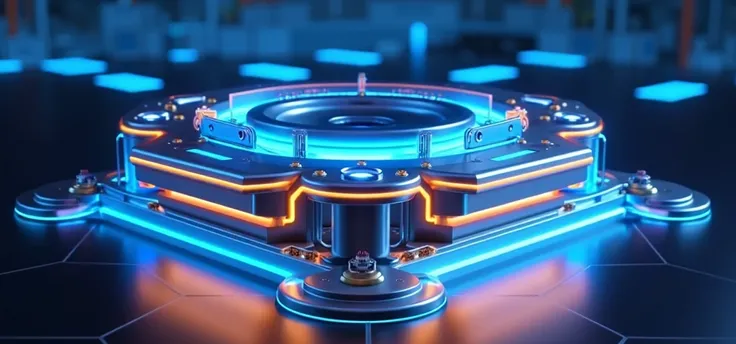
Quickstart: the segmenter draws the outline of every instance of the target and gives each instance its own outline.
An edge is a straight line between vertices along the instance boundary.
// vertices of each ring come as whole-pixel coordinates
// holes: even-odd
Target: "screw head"
[[[357,166],[366,166],[367,164],[367,162],[362,160],[361,160],[357,162]]]
[[[509,99],[507,99],[506,102],[507,104],[512,105],[516,104],[517,103],[515,99],[511,98]]]
[[[407,177],[409,175],[408,171],[401,169],[397,171],[396,171],[395,175],[401,177]]]
[[[175,112],[177,108],[175,104],[170,102],[164,105],[164,109],[167,111],[171,112]]]
[[[302,168],[302,164],[300,162],[296,161],[289,164],[291,165],[288,165],[292,168]]]
[[[559,111],[561,110],[561,106],[557,104],[553,104],[555,105],[551,105],[550,108],[551,111]]]
[[[185,119],[185,116],[182,114],[178,114],[173,117],[175,121],[180,121]]]
[[[325,177],[327,176],[327,172],[323,170],[317,170],[313,172],[313,176],[318,177]]]
[[[421,163],[421,168],[426,169],[430,169],[432,166],[430,162],[426,161]]]

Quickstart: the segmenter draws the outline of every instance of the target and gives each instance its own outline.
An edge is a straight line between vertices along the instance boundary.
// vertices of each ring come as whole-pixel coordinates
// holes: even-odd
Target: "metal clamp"
[[[118,186],[121,184],[121,171],[120,146],[120,142],[123,138],[124,140],[124,135],[121,133],[119,133],[116,138],[116,168],[117,166],[116,175],[116,182]]]
[[[293,158],[306,158],[307,154],[307,142],[308,134],[306,130],[293,130],[292,134],[293,150]]]
[[[428,131],[423,131],[419,133],[418,141],[418,158],[423,159],[427,159],[431,156],[432,133]]]

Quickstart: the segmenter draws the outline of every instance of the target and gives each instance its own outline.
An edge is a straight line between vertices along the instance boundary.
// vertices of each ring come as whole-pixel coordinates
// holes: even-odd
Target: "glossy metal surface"
[[[29,342],[99,342],[102,335],[107,343],[451,343],[464,344],[511,343],[621,343],[624,336],[628,343],[734,343],[736,336],[733,320],[736,316],[736,238],[732,196],[736,191],[730,170],[717,168],[736,145],[730,138],[736,121],[720,110],[734,108],[733,84],[712,84],[709,96],[674,105],[635,102],[629,93],[635,86],[669,77],[663,72],[640,73],[591,69],[562,75],[538,70],[522,70],[523,78],[503,86],[533,92],[575,95],[606,114],[608,139],[618,144],[609,146],[609,167],[629,171],[645,167],[654,177],[677,182],[710,195],[714,207],[711,223],[665,226],[653,222],[596,227],[557,245],[504,260],[477,273],[475,278],[447,285],[449,304],[441,314],[409,324],[377,325],[339,325],[310,322],[279,313],[274,307],[273,284],[195,258],[112,227],[76,224],[51,230],[16,221],[9,211],[0,220],[0,342],[19,337],[37,340]],[[28,115],[4,117],[10,128],[5,137],[13,147],[24,146],[4,152],[11,180],[3,192],[5,209],[11,210],[16,195],[49,181],[70,179],[81,166],[94,170],[112,170],[115,128],[109,120],[119,113],[100,116],[100,109],[126,108],[151,96],[131,97],[93,88],[90,81],[32,74],[4,77],[0,90],[10,96],[9,112]],[[168,75],[169,93],[183,93],[196,89],[241,85],[242,81],[228,78],[232,71],[222,66],[203,66],[203,71]],[[374,78],[405,78],[400,72],[387,70]],[[29,93],[46,98],[38,102],[21,101]],[[191,85],[191,76],[211,75]],[[65,116],[68,107],[75,107],[75,116]],[[443,79],[446,70],[428,78]],[[100,128],[91,138],[87,128]],[[325,79],[339,78],[324,70]]]

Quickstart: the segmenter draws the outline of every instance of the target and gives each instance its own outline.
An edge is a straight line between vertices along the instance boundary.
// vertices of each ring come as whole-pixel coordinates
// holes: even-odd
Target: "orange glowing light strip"
[[[191,196],[168,190],[161,193],[168,198],[179,202],[193,206],[240,220],[265,227],[273,227],[277,225],[277,218],[260,216],[232,208]]]
[[[588,137],[599,134],[603,131],[604,126],[602,122],[600,125],[594,128],[586,130],[580,131],[565,131],[558,133],[559,136],[566,139]]]
[[[130,160],[133,164],[142,166],[183,177],[237,191],[242,192],[250,192],[270,190],[287,188],[292,184],[294,180],[288,181],[282,181],[266,183],[252,184],[239,184],[215,178],[176,168],[163,164],[150,161],[135,157],[130,157]]]
[[[119,128],[122,133],[129,135],[139,137],[144,137],[157,138],[163,136],[166,132],[159,130],[144,130],[131,128],[124,125],[122,121],[119,124]]]
[[[481,184],[469,184],[428,179],[428,182],[433,188],[438,187],[442,187],[460,190],[473,191],[481,191],[510,185],[516,183],[521,182],[572,169],[586,166],[592,164],[594,159],[591,157],[574,161],[559,165],[541,169],[526,173],[497,180]]]
[[[512,212],[513,211],[525,208],[559,198],[563,195],[558,191],[552,191],[511,202],[500,205],[465,215],[454,217],[438,218],[437,224],[451,226],[459,226],[496,216]]]
[[[564,139],[569,139],[581,137],[587,137],[600,134],[603,130],[603,122],[600,125],[592,129],[577,131],[562,131],[557,134]]]

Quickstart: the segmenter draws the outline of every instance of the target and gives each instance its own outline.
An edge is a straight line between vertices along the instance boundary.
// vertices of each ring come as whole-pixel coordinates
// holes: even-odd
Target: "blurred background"
[[[335,48],[377,52],[388,60],[410,53],[410,28],[413,23],[422,23],[427,29],[427,45],[429,50],[454,50],[472,56],[507,56],[513,59],[519,51],[534,50],[580,55],[588,61],[630,66],[651,66],[661,64],[714,73],[736,68],[736,0],[362,0],[4,0],[0,25],[0,52],[4,72],[41,66],[44,59],[66,57],[89,57],[128,61],[143,60],[168,60],[181,63],[195,61],[201,58],[216,58],[228,60],[257,59],[281,60],[312,56],[316,50]]]

